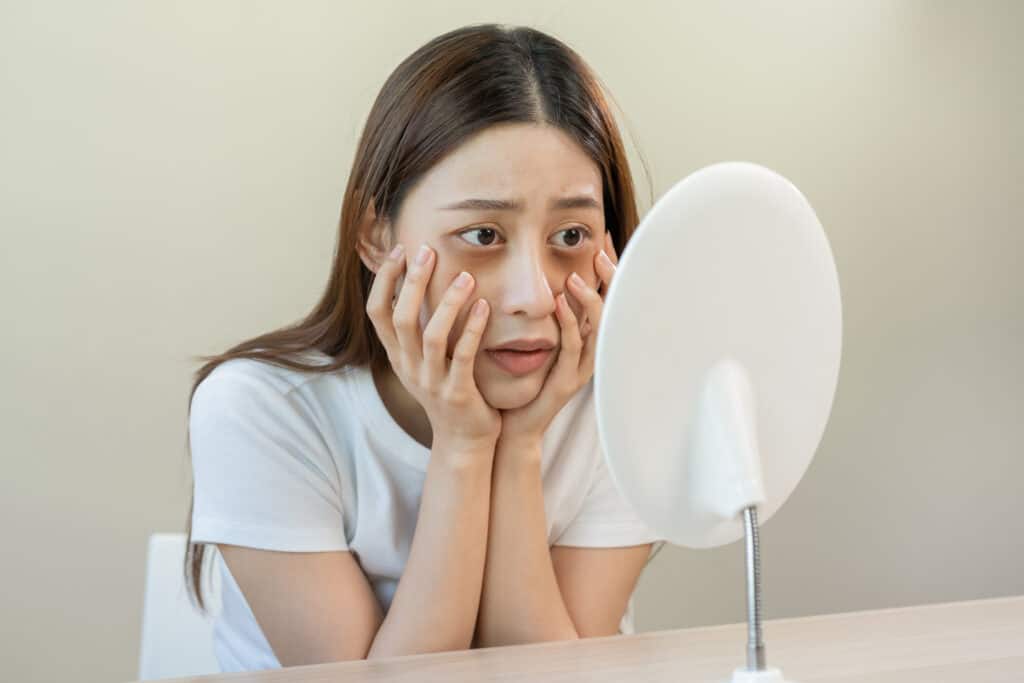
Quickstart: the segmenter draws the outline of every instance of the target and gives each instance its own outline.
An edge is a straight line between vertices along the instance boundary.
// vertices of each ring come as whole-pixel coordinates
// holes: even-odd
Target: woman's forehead
[[[432,199],[430,208],[436,209],[473,199],[488,199],[523,203],[533,208],[550,208],[553,201],[570,197],[590,196],[600,204],[602,196],[600,171],[596,163],[565,133],[553,127],[518,124],[514,126],[497,126],[478,133],[435,165],[425,176],[421,185],[424,196]]]

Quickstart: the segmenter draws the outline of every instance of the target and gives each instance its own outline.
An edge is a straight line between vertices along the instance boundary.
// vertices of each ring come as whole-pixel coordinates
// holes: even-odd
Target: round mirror
[[[700,548],[726,544],[744,537],[744,517],[717,509],[716,503],[742,494],[713,482],[749,475],[764,495],[756,503],[760,523],[770,518],[793,491],[813,458],[828,419],[837,383],[841,346],[841,305],[837,271],[825,233],[811,205],[792,183],[769,169],[748,162],[726,162],[703,168],[677,183],[651,208],[621,254],[616,275],[606,297],[598,339],[594,380],[599,432],[604,454],[616,484],[646,524],[670,543]],[[749,461],[737,466],[722,450],[731,439]]]

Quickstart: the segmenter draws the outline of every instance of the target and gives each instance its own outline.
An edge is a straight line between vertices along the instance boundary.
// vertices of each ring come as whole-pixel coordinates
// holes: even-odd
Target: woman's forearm
[[[553,640],[576,639],[578,635],[558,587],[548,544],[540,465],[541,447],[540,443],[520,444],[499,441],[493,465],[490,520],[482,595],[474,645],[484,647]]]
[[[468,649],[471,645],[479,604],[486,551],[492,465],[494,448],[481,447],[473,452],[452,453],[436,443],[432,451],[409,556],[389,609],[369,649],[367,659],[431,652]]]

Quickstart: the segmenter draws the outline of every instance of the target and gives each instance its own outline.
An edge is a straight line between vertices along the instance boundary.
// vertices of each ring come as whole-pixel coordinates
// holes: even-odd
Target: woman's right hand
[[[399,245],[379,269],[370,291],[366,310],[386,351],[392,368],[404,386],[425,409],[433,430],[433,444],[444,443],[447,449],[494,447],[501,430],[501,414],[483,399],[474,379],[475,360],[489,312],[488,303],[483,299],[476,300],[450,360],[447,355],[448,338],[456,318],[475,287],[474,277],[464,271],[448,288],[425,328],[420,332],[419,314],[436,259],[432,249],[427,247],[412,264],[402,286],[396,304],[392,305],[398,279],[406,269],[404,250]]]

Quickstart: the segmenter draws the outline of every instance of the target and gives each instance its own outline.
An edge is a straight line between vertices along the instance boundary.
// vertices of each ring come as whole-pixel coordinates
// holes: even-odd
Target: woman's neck
[[[384,405],[395,421],[402,429],[423,446],[430,448],[432,443],[432,428],[428,417],[422,407],[403,385],[389,365],[382,368],[376,368],[372,370],[375,385]]]

